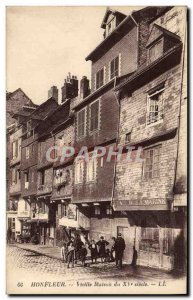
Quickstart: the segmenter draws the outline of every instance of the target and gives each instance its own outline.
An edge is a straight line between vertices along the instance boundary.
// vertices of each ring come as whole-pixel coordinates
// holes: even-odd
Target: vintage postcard
[[[124,295],[153,294],[184,295],[188,293],[187,276],[187,66],[187,17],[188,9],[184,6],[88,7],[46,6],[8,6],[6,10],[7,70],[6,114],[7,154],[7,190],[6,231],[7,235],[6,262],[7,294],[21,294]]]

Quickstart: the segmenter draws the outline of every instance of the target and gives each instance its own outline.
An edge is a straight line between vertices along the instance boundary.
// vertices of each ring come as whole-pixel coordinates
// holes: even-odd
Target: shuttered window
[[[75,182],[76,184],[84,182],[83,181],[84,165],[84,160],[82,159],[77,159],[75,162]]]
[[[87,165],[86,176],[87,182],[94,181],[95,181],[96,177],[97,163],[97,159],[95,156],[94,158],[91,152],[89,159],[88,163],[87,161]]]
[[[156,147],[149,149],[145,150],[145,158],[144,173],[144,177],[147,179],[156,178],[154,177],[159,177],[160,173],[160,157],[161,147],[159,146],[160,147]]]
[[[163,88],[159,90],[158,90],[153,93],[148,94],[147,105],[147,125],[158,122],[159,121],[163,119],[164,107],[164,101],[163,94],[164,88]]]
[[[87,110],[83,109],[77,113],[77,134],[78,138],[83,137],[85,136],[85,132],[86,128],[85,124],[86,118],[86,111]]]
[[[95,101],[94,103],[90,104],[90,125],[89,123],[90,127],[90,132],[92,132],[98,130],[99,126],[99,100]]]
[[[96,75],[96,89],[97,89],[104,85],[104,68],[103,68],[97,72]]]
[[[110,79],[112,79],[117,76],[119,76],[119,56],[118,56],[112,60],[110,64]]]

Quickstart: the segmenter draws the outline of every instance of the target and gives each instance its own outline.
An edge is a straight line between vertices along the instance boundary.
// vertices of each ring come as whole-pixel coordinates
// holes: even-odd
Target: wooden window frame
[[[95,132],[99,131],[100,125],[100,99],[98,99],[94,101],[90,104],[89,105],[89,133],[91,134]],[[98,102],[98,113],[97,117],[95,115],[94,118],[91,114],[91,107],[96,103]],[[98,124],[98,127],[93,129],[91,129],[92,121],[95,119],[97,118]]]
[[[149,180],[149,179],[158,178],[160,177],[160,165],[161,149],[161,145],[158,145],[153,147],[145,149],[144,148],[145,159],[143,167],[143,175],[144,179]]]
[[[96,86],[95,84],[95,86],[96,90],[102,87],[105,83],[105,69],[104,67],[102,68],[96,72],[95,79]]]
[[[150,126],[155,125],[161,122],[163,122],[164,114],[164,92],[165,88],[163,87],[164,88],[160,88],[153,92],[148,93],[147,96],[147,107],[146,122],[146,126]],[[161,97],[161,99],[156,100],[151,98],[160,95]],[[151,108],[153,107],[154,109]]]
[[[78,112],[77,113],[77,138],[80,139],[84,137],[85,137],[86,133],[86,107],[82,109]],[[84,121],[81,121],[81,122],[79,125],[80,115],[82,113],[84,112]],[[83,131],[83,133],[82,131],[80,135],[79,127],[81,127],[82,125]]]
[[[120,55],[118,55],[112,60],[111,61],[109,65],[109,75],[110,73],[109,79],[112,80],[114,78],[119,76],[120,68]],[[118,60],[118,64],[116,69],[116,67],[116,60]],[[112,70],[113,67],[113,72]]]

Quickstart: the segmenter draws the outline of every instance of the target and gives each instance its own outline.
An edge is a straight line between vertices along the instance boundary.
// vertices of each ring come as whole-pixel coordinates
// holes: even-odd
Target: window
[[[158,228],[146,228],[142,227],[141,230],[141,240],[139,245],[139,249],[143,251],[157,252],[158,253],[160,252],[159,235],[160,229]]]
[[[27,172],[24,172],[24,179],[25,185],[25,189],[28,189],[29,187],[29,171],[25,171]]]
[[[75,182],[76,184],[81,183],[83,182],[83,178],[84,166],[84,160],[82,159],[77,159],[75,162]]]
[[[112,206],[108,205],[106,208],[106,214],[108,215],[112,215],[113,209],[112,211]]]
[[[147,179],[158,177],[159,177],[159,173],[160,155],[161,147],[156,147],[149,149],[145,150],[145,158],[144,173],[144,177]]]
[[[32,156],[34,153],[34,144],[32,144]]]
[[[163,94],[164,88],[161,89],[148,95],[147,106],[147,125],[156,123],[157,122],[162,120],[163,118],[163,107],[164,109],[163,102]]]
[[[13,159],[17,158],[18,154],[18,140],[17,140],[13,142],[12,145],[12,157]]]
[[[17,172],[15,168],[13,168],[12,171],[11,176],[12,174],[12,185],[15,185],[17,182]]]
[[[130,132],[126,134],[125,137],[125,142],[126,144],[130,142],[131,142],[131,132]]]
[[[29,146],[28,146],[24,149],[26,149],[26,159],[29,159]]]
[[[45,183],[45,170],[42,170],[40,173],[40,185],[42,185],[42,187]]]
[[[149,63],[151,63],[156,60],[163,55],[163,41],[162,39],[160,40],[156,43],[151,46],[149,50]]]
[[[100,207],[99,206],[95,206],[94,209],[95,216],[96,215],[100,215]]]
[[[104,85],[104,68],[103,68],[97,72],[96,75],[96,89],[97,89]]]
[[[95,101],[94,103],[90,104],[90,125],[89,123],[90,127],[90,132],[92,132],[98,130],[99,126],[99,100]]]
[[[61,204],[61,217],[67,217],[67,205],[65,204]]]
[[[32,169],[31,174],[31,181],[33,184],[34,180],[34,171]]]
[[[117,76],[119,76],[119,56],[117,56],[117,57],[113,59],[110,63],[110,72],[109,70],[110,74],[110,79],[112,79]]]
[[[115,29],[116,25],[116,18],[114,17],[112,18],[111,19],[111,20],[107,23],[105,32],[104,37],[106,37],[111,34],[111,32]]]
[[[30,137],[31,135],[32,127],[32,123],[30,119],[28,122],[27,120],[27,137]]]
[[[45,214],[46,212],[46,206],[45,202],[39,202],[39,213]]]
[[[87,128],[85,128],[86,110],[84,109],[80,111],[79,111],[77,115],[77,135],[79,138],[84,136],[85,134],[85,129]]]
[[[93,153],[92,152],[90,158],[89,156],[89,161],[87,163],[87,174],[86,179],[87,177],[87,182],[94,181],[95,181],[96,177],[96,173],[97,159],[96,157],[93,157]]]

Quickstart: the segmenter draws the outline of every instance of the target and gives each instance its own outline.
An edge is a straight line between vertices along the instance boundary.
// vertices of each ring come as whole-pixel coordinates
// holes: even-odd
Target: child
[[[68,267],[67,265],[68,269],[70,267],[70,263],[72,264],[72,268],[74,268],[74,253],[75,247],[74,249],[73,243],[74,242],[70,241],[68,247],[68,251],[67,255]]]
[[[94,259],[96,264],[97,262],[98,253],[97,246],[94,240],[92,240],[90,246],[89,244],[89,248],[91,252],[91,259],[93,264],[94,261]]]
[[[111,253],[109,249],[106,249],[105,263],[106,262],[110,262],[111,260]]]
[[[81,257],[81,261],[84,268],[86,266],[86,262],[85,264],[87,254],[87,250],[85,246],[86,245],[82,245],[82,247],[80,253]]]
[[[61,249],[61,258],[63,263],[66,262],[66,244],[64,243]]]

